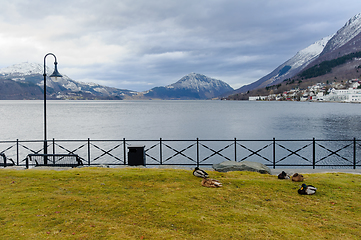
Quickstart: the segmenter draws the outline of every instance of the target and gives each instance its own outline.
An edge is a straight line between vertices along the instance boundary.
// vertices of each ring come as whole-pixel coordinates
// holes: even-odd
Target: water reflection
[[[357,115],[339,115],[333,114],[330,116],[328,116],[321,119],[323,124],[322,127],[326,139],[350,139],[357,138],[360,136],[361,128],[361,116]]]

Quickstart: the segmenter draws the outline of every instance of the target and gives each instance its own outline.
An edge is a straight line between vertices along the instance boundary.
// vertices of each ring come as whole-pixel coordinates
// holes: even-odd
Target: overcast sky
[[[206,0],[63,0],[59,1],[49,0],[0,0],[0,68],[23,62],[31,62],[43,64],[44,55],[51,51],[57,56],[59,72],[77,81],[93,82],[108,86],[139,91],[147,90],[154,87],[172,84],[191,72],[200,73],[226,82],[236,89],[259,79],[293,56],[300,50],[323,38],[336,32],[352,17],[361,11],[361,0],[355,0]],[[47,59],[47,66],[53,66],[54,60],[50,55]]]

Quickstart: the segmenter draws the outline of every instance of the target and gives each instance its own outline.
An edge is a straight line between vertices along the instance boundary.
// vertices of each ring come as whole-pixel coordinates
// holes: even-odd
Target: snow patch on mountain
[[[210,89],[215,90],[213,89],[229,88],[229,90],[233,90],[232,89],[229,85],[224,82],[220,80],[214,79],[201,74],[194,73],[190,73],[182,78],[180,80],[173,84],[166,86],[166,88],[183,89],[190,89],[197,90],[197,91]]]
[[[42,64],[34,63],[25,62],[17,64],[16,64],[0,69],[0,76],[3,75],[1,76],[7,77],[15,81],[22,81],[27,79],[22,76],[39,75],[43,76],[44,72],[44,67]],[[51,67],[46,66],[46,73],[48,76],[53,73],[54,69],[50,68]],[[62,78],[58,78],[54,81],[68,80],[71,79],[67,76],[65,75],[64,74]]]
[[[361,33],[361,12],[350,19],[342,28],[338,30],[331,40],[329,41],[324,50],[324,52],[329,52],[341,47],[344,45],[353,38],[357,36],[357,35]]]
[[[77,84],[73,82],[69,81],[64,82],[62,83],[63,87],[72,91],[80,91],[83,89],[79,86],[77,86]]]
[[[285,65],[289,65],[293,68],[298,68],[304,66],[312,61],[318,57],[325,47],[328,42],[334,35],[330,35],[316,42],[311,45],[300,51],[293,57],[284,63]]]
[[[25,63],[15,64],[14,65],[1,69],[0,70],[0,74],[5,76],[8,75],[17,75],[21,76],[28,75],[36,74],[40,74],[42,75],[44,70],[43,66],[41,64],[24,62]],[[47,67],[47,71],[50,71],[49,67],[48,69]]]
[[[82,82],[80,81],[78,82],[84,85],[91,86],[89,87],[101,86],[101,85],[91,82]]]
[[[320,55],[327,43],[334,35],[330,35],[320,40],[301,50],[293,57],[281,65],[274,71],[262,79],[261,80],[266,84],[262,84],[262,86],[277,84],[284,80],[292,77],[303,69]]]

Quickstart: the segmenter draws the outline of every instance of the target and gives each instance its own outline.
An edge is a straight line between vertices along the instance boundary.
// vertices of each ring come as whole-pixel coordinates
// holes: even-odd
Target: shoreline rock
[[[229,161],[225,161],[218,164],[213,164],[213,166],[212,166],[214,170],[219,172],[238,171],[247,171],[258,172],[262,174],[271,174],[271,172],[270,168],[265,165],[261,163],[255,162],[246,161],[238,162]]]

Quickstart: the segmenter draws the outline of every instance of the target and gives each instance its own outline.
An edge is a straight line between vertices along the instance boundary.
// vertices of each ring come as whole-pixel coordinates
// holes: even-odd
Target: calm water
[[[203,139],[245,139],[249,140],[258,139],[309,139],[344,139],[361,138],[361,104],[331,103],[287,102],[214,101],[47,101],[48,138],[63,139],[141,139],[177,139],[181,140],[198,138]],[[43,140],[43,101],[0,101],[0,140]]]

